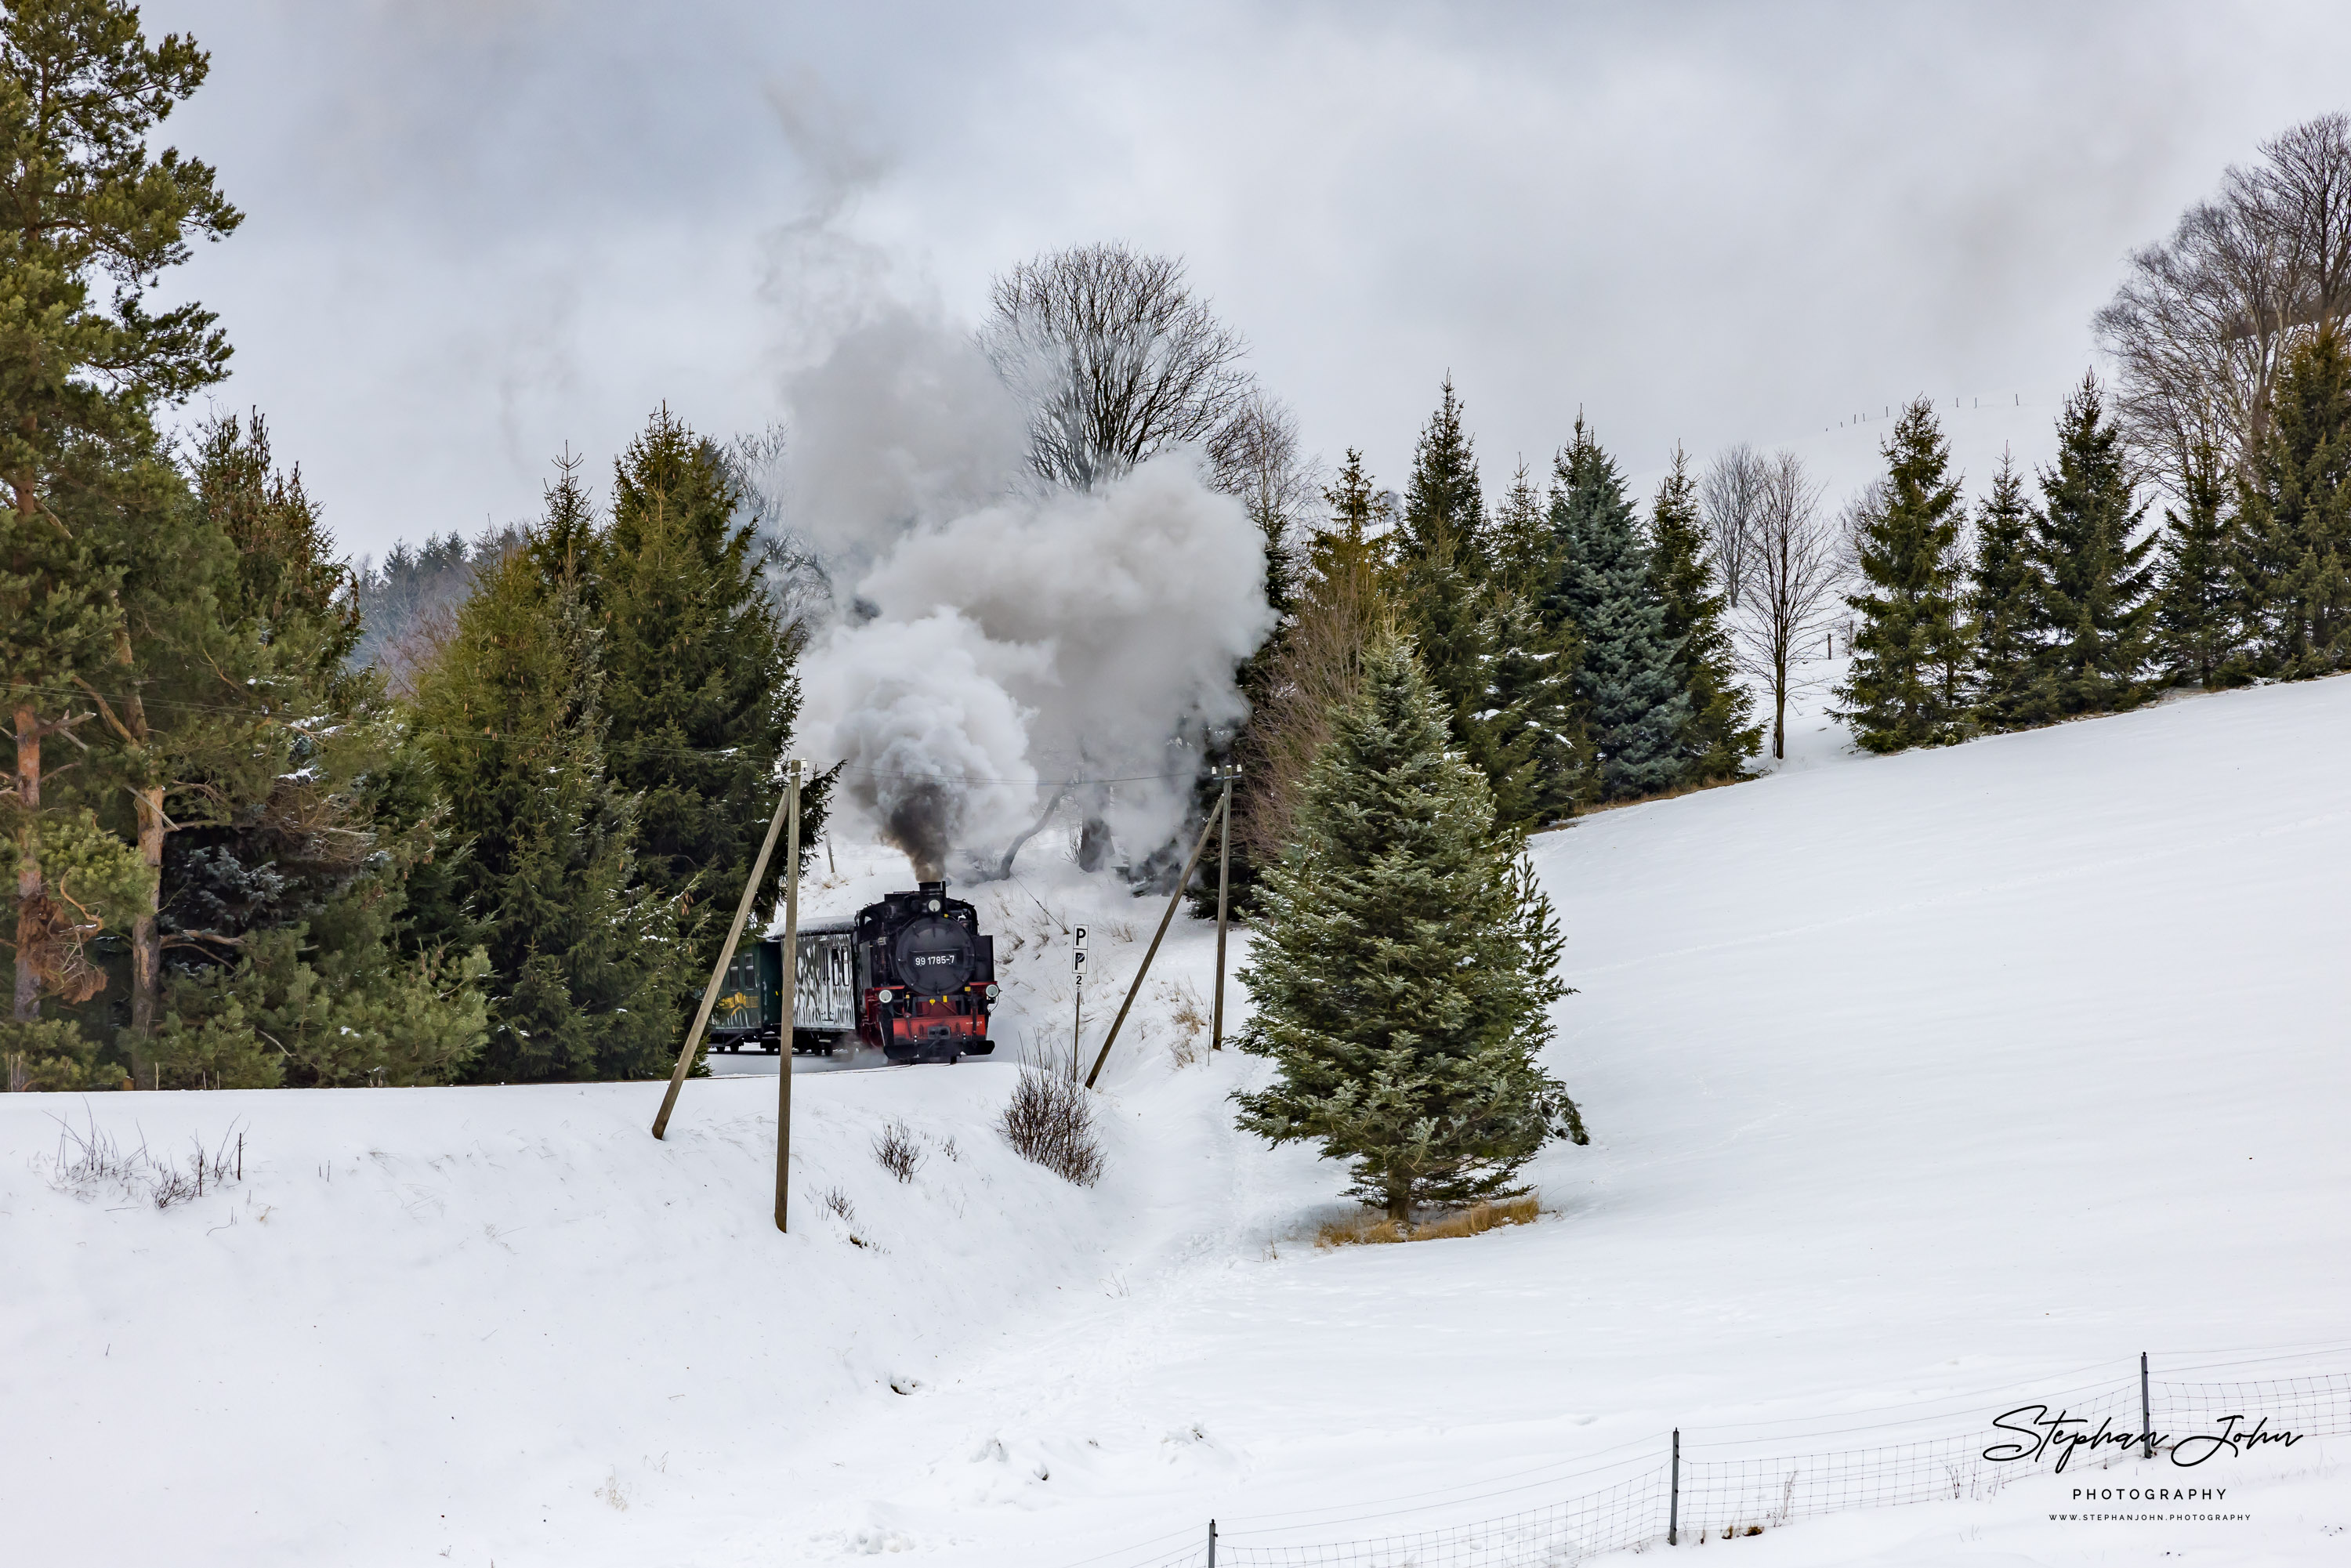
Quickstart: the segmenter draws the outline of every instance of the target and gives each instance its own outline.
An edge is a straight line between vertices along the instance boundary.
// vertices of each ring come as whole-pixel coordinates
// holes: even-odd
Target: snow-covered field
[[[1090,1050],[1158,914],[1047,854],[981,896],[1013,979],[999,1059],[945,1068],[795,1073],[791,1235],[769,1223],[777,1081],[746,1058],[689,1085],[665,1144],[646,1134],[660,1086],[13,1097],[0,1103],[0,1507],[12,1563],[778,1564],[880,1553],[983,1567],[1127,1562],[1194,1543],[1211,1514],[1247,1539],[1345,1539],[1472,1521],[1573,1492],[1579,1461],[1654,1452],[1672,1427],[1692,1445],[1944,1416],[1979,1421],[2056,1383],[2264,1354],[2298,1356],[2220,1375],[2351,1364],[2351,1140],[2346,1140],[2351,680],[2217,696],[1928,754],[1860,760],[1808,716],[1789,767],[1757,783],[1593,816],[1535,848],[1570,937],[1555,1067],[1582,1103],[1595,1142],[1541,1158],[1542,1222],[1468,1240],[1317,1251],[1314,1224],[1341,1211],[1334,1170],[1235,1134],[1224,1096],[1263,1069],[1234,1055],[1178,1066],[1184,998],[1207,991],[1209,931],[1181,920],[1109,1072],[1106,1178],[1084,1192],[1011,1156],[991,1128],[1018,1048],[1067,1040],[1066,923],[1084,917],[1107,971],[1088,991]],[[2342,1451],[2315,1441],[2230,1471],[2231,1522],[2064,1523],[2046,1477],[1995,1497],[1804,1521],[1734,1548],[1760,1564],[2335,1562],[2351,1516]],[[244,1178],[163,1212],[117,1190],[57,1186],[61,1123],[166,1152],[244,1133]],[[903,871],[846,843],[811,908],[851,904]],[[878,1168],[872,1140],[901,1119],[927,1151],[910,1184]]]

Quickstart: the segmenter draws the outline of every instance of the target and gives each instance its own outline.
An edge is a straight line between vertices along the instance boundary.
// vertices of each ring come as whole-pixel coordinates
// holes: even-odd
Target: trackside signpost
[[[1081,1059],[1081,1039],[1082,990],[1088,956],[1088,928],[1082,925],[1073,927],[1072,971],[1073,978],[1073,1020],[1072,1067]]]

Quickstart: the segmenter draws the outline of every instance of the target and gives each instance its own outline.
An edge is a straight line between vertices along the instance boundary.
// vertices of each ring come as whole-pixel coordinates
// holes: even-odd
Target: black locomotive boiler
[[[974,905],[947,896],[946,882],[930,882],[862,907],[855,915],[807,919],[799,927],[795,963],[794,1052],[832,1054],[841,1044],[861,1040],[894,1061],[956,1061],[962,1055],[992,1053],[987,1022],[998,992],[991,936],[980,931]],[[782,940],[771,936],[733,959],[710,1029],[713,1049],[779,1051],[782,1028]]]

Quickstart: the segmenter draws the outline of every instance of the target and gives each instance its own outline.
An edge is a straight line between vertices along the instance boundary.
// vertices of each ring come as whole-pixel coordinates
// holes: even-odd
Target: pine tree
[[[1973,713],[1980,722],[1995,729],[2017,725],[2033,680],[2035,646],[2031,630],[2040,583],[2030,555],[2034,514],[2006,451],[1991,491],[1979,509],[1969,594],[1977,689]]]
[[[716,960],[730,914],[772,814],[800,697],[795,666],[800,634],[781,623],[759,574],[757,530],[738,515],[741,497],[724,453],[663,409],[617,463],[611,520],[601,538],[584,596],[601,617],[606,760],[614,787],[639,797],[636,872],[649,895],[678,905],[692,969],[705,971]],[[802,790],[802,844],[812,849],[822,831],[828,779]],[[773,908],[785,870],[778,856],[763,878],[758,905]]]
[[[2105,416],[2102,395],[2094,376],[2087,375],[2060,413],[2058,465],[2040,472],[2043,497],[2028,549],[2036,580],[2031,630],[2036,647],[2032,685],[2019,711],[2032,723],[2134,706],[2148,695],[2153,535],[2137,539],[2146,507],[2137,504],[2117,427]]]
[[[1557,923],[1514,833],[1495,825],[1489,795],[1478,770],[1452,757],[1444,706],[1405,645],[1393,641],[1370,653],[1360,696],[1336,717],[1333,736],[1315,762],[1289,852],[1264,878],[1268,926],[1241,977],[1257,1001],[1241,1048],[1274,1059],[1280,1076],[1269,1088],[1238,1095],[1240,1126],[1277,1143],[1306,1141],[1350,1165],[1353,1193],[1405,1222],[1416,1206],[1458,1204],[1510,1194],[1517,1172],[1552,1137],[1587,1141],[1575,1105],[1537,1061],[1552,1036],[1548,1008],[1566,992],[1555,971],[1562,946]]]
[[[2154,621],[2155,654],[2171,683],[2209,688],[2221,683],[2223,671],[2236,659],[2240,646],[2238,582],[2233,570],[2241,542],[2235,517],[2228,510],[2229,483],[2212,449],[2204,445],[2189,453],[2184,471],[2184,509],[2168,509],[2158,570]]]
[[[451,829],[469,846],[462,874],[470,904],[482,914],[492,975],[489,1044],[470,1070],[478,1082],[524,1082],[647,1077],[665,1071],[677,1037],[679,993],[694,967],[678,946],[676,911],[669,899],[643,896],[634,884],[636,826],[630,796],[605,770],[602,641],[589,604],[591,523],[575,465],[564,463],[548,491],[546,515],[523,549],[489,572],[460,611],[455,632],[438,662],[420,673],[416,719],[450,804]]]
[[[1959,484],[1949,474],[1949,451],[1929,402],[1922,398],[1907,406],[1881,450],[1889,468],[1883,505],[1874,509],[1859,540],[1858,568],[1866,588],[1845,601],[1859,615],[1847,681],[1837,694],[1859,745],[1877,753],[1954,740],[1961,710],[1957,672],[1962,664],[1958,552],[1960,514]]]
[[[1742,777],[1746,760],[1761,749],[1762,728],[1753,718],[1754,697],[1740,679],[1725,617],[1728,601],[1717,586],[1694,482],[1688,474],[1685,454],[1677,446],[1672,469],[1661,484],[1652,509],[1652,575],[1654,590],[1665,611],[1664,633],[1674,644],[1673,669],[1689,705],[1689,717],[1679,742],[1687,783],[1702,784]]]
[[[1442,385],[1440,404],[1419,438],[1396,541],[1400,604],[1428,674],[1447,704],[1456,737],[1467,745],[1486,686],[1482,585],[1486,573],[1483,502],[1471,439],[1463,426],[1461,406],[1448,376]]]
[[[2331,325],[2314,334],[2291,353],[2272,399],[2272,421],[2250,455],[2238,489],[2242,534],[2240,570],[2256,669],[2262,674],[2292,680],[2332,673],[2351,664],[2351,360],[2337,329]]]
[[[160,897],[132,936],[171,956],[158,1009],[146,965],[135,964],[129,1050],[137,1075],[165,1086],[259,1087],[449,1082],[480,1049],[487,1027],[479,986],[487,960],[472,944],[422,948],[403,942],[411,873],[442,844],[406,823],[375,820],[376,778],[396,747],[396,720],[374,674],[344,668],[360,633],[348,576],[298,473],[276,467],[265,422],[209,421],[190,463],[191,507],[164,550],[135,557],[123,590],[129,644],[107,720],[153,787],[139,795],[141,846],[162,871]]]
[[[1666,610],[1651,576],[1649,553],[1618,469],[1578,418],[1573,444],[1557,456],[1549,509],[1558,570],[1540,611],[1547,625],[1573,627],[1580,644],[1576,684],[1595,758],[1593,792],[1602,800],[1622,800],[1670,789],[1682,778],[1687,763],[1677,748],[1689,721],[1690,704],[1673,666],[1677,649],[1666,630]]]
[[[44,806],[42,742],[75,723],[68,695],[117,655],[120,565],[100,556],[92,539],[125,505],[152,499],[157,466],[152,413],[221,379],[229,350],[211,314],[193,302],[152,314],[143,305],[163,270],[185,259],[191,239],[226,235],[240,221],[201,162],[148,147],[152,130],[203,83],[208,61],[192,40],[174,36],[150,48],[134,7],[117,0],[43,0],[0,11],[0,482],[7,491],[0,534],[0,688],[16,748],[12,784],[0,812],[6,873],[14,878],[15,1020],[30,1022],[45,992],[85,998],[105,982],[84,953],[99,884],[131,909],[141,902],[138,857],[98,826],[89,809]],[[59,887],[53,871],[69,864],[85,881],[79,896]]]

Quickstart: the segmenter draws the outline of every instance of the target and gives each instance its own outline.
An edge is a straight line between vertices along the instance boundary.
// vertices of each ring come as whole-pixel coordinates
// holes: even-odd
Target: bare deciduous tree
[[[2351,119],[2335,112],[2304,122],[2262,144],[2262,163],[2228,169],[2218,196],[2188,208],[2168,239],[2133,254],[2128,275],[2093,324],[2119,370],[2115,411],[2145,473],[2179,486],[2199,447],[2238,455],[2261,439],[2270,393],[2287,350],[2300,334],[2342,318],[2351,304]]]
[[[1180,259],[1136,254],[1122,244],[1094,244],[1055,252],[1019,265],[992,282],[992,315],[979,335],[983,350],[1030,410],[1030,461],[1044,478],[1083,490],[1110,480],[1170,444],[1197,442],[1208,448],[1213,464],[1219,436],[1249,402],[1254,381],[1240,366],[1247,346],[1190,288]]]
[[[1734,605],[1742,601],[1747,586],[1753,526],[1767,482],[1768,461],[1744,443],[1719,454],[1708,465],[1699,483],[1700,509],[1711,555],[1726,598]]]
[[[1785,758],[1785,712],[1792,688],[1792,667],[1797,652],[1824,624],[1835,607],[1834,593],[1844,580],[1840,530],[1821,515],[1822,486],[1808,476],[1801,460],[1791,452],[1761,460],[1764,482],[1750,532],[1749,564],[1738,641],[1743,664],[1770,685],[1773,710],[1771,742],[1773,758]]]
[[[1259,388],[1252,388],[1207,448],[1215,487],[1239,499],[1270,541],[1284,549],[1313,524],[1323,492],[1319,463],[1301,455],[1295,414],[1280,400]]]

